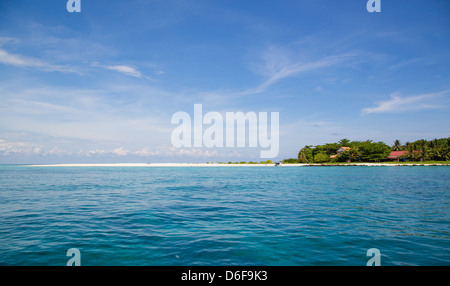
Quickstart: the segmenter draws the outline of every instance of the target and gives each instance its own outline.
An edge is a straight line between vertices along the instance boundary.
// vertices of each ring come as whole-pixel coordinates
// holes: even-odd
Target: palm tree
[[[443,148],[433,148],[430,153],[431,158],[429,159],[438,160],[443,160],[444,150]]]
[[[309,148],[311,147],[307,145],[308,146],[306,146],[299,151],[298,156],[298,161],[301,163],[307,161],[305,162],[310,163],[308,159],[307,158],[305,151],[308,147]]]
[[[437,148],[439,144],[439,143],[437,139],[435,139],[431,141],[430,147],[433,148]]]
[[[444,152],[443,158],[445,161],[449,161],[450,159],[450,151],[449,151],[445,153]]]
[[[406,145],[406,149],[407,153],[405,156],[405,158],[412,160],[416,159],[415,158],[416,153],[414,152],[415,148],[414,144],[409,142],[408,142],[404,145]]]
[[[349,139],[345,138],[343,139],[342,139],[339,141],[338,142],[341,146],[345,146],[343,147],[349,146],[349,145],[351,141]]]
[[[420,152],[419,151],[417,155],[420,160],[420,161],[424,161],[424,159],[426,159],[429,148],[427,146],[427,141],[423,139],[422,139],[418,141],[418,145]]]
[[[394,142],[394,145],[391,147],[392,151],[401,151],[402,147],[401,143],[397,138]]]

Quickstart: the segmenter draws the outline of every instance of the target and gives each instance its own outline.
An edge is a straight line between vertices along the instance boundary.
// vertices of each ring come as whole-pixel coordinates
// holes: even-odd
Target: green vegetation
[[[324,152],[320,152],[314,155],[314,162],[317,163],[324,163],[330,161],[330,156],[328,155]]]
[[[392,161],[388,157],[392,151],[405,151],[405,153],[397,157],[393,163],[412,161],[421,162],[429,164],[436,162],[441,163],[450,160],[450,138],[435,139],[429,141],[422,139],[411,143],[408,142],[403,145],[398,139],[394,141],[391,147],[382,142],[373,142],[372,140],[360,141],[352,141],[346,138],[334,143],[329,143],[314,146],[310,145],[306,145],[299,151],[297,159],[285,159],[282,163],[339,163],[362,162],[388,162]],[[349,148],[339,149],[342,147],[347,147]]]
[[[379,164],[405,165],[435,165],[433,164],[440,165],[450,165],[450,161],[404,161],[406,162],[399,161],[401,162],[395,161],[384,161]],[[331,165],[329,166],[338,165],[349,165],[368,164],[365,162],[333,162],[329,161],[331,162],[321,163],[320,164],[321,165]],[[319,164],[318,162],[313,164]],[[374,164],[378,164],[376,163],[371,163]]]
[[[334,143],[328,143],[321,145],[305,145],[298,153],[298,158],[283,159],[282,164],[295,164],[299,163],[310,164],[323,164],[330,165],[364,163],[369,162],[376,163],[381,162],[389,164],[413,164],[422,165],[443,164],[450,165],[450,138],[446,138],[436,139],[428,141],[423,139],[403,144],[398,139],[394,141],[391,147],[382,142],[373,142],[372,140],[360,141],[352,141],[346,138]],[[218,162],[218,164],[265,164],[270,165],[275,163],[271,160],[257,162],[253,161],[227,162]],[[401,151],[405,152],[392,159],[388,158],[392,151]],[[213,161],[205,163],[214,165]],[[342,149],[340,147],[349,147]]]
[[[391,161],[383,162],[383,164],[403,164],[408,165],[412,164],[417,165],[430,165],[437,164],[442,165],[442,164],[446,165],[450,165],[450,161],[435,161],[431,160],[429,161],[406,161],[402,162],[402,161],[399,162],[395,161]]]
[[[428,141],[423,139],[412,142],[407,142],[403,145],[399,143],[399,150],[408,152],[402,158],[412,161],[430,161],[428,160],[437,161],[446,161],[450,160],[450,137],[448,138],[436,139]]]

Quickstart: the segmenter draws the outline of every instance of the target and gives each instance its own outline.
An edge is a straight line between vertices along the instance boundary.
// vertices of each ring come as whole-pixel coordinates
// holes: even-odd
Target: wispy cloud
[[[339,55],[337,56],[332,56],[319,60],[305,63],[301,62],[287,63],[280,63],[270,69],[271,74],[267,80],[261,86],[261,88],[265,88],[276,83],[281,80],[301,73],[315,70],[332,66],[343,62],[349,58],[349,55]]]
[[[50,72],[54,71],[61,72],[77,72],[77,70],[72,67],[51,64],[36,58],[21,55],[17,54],[12,54],[3,49],[0,49],[0,63],[7,65],[10,65],[18,67],[27,68],[31,68]]]
[[[58,65],[49,63],[40,59],[23,55],[11,53],[3,49],[0,49],[0,64],[10,65],[23,68],[28,68],[35,69],[43,71],[52,72],[54,71],[59,72],[80,72],[77,68],[70,66]],[[102,65],[97,62],[95,62],[90,65],[92,66],[101,67],[110,70],[118,72],[132,77],[148,79],[153,80],[152,78],[143,74],[135,67],[127,65]],[[12,41],[8,38],[0,38],[0,48],[3,41]]]
[[[0,131],[9,130],[14,130],[34,134],[40,134],[49,140],[38,140],[48,151],[56,146],[64,150],[75,152],[79,149],[89,150],[96,149],[95,145],[102,145],[100,149],[120,146],[138,148],[142,142],[151,142],[150,146],[170,142],[170,133],[173,128],[170,124],[170,113],[160,109],[161,103],[155,102],[149,94],[154,93],[156,97],[161,98],[160,93],[151,88],[144,88],[131,85],[115,87],[114,83],[97,89],[61,88],[45,85],[38,87],[31,87],[23,81],[20,85],[12,84],[0,91]],[[27,135],[13,140],[17,142],[32,143],[37,141],[33,136]],[[112,156],[126,151],[118,149]],[[6,134],[3,139],[11,139],[11,135]],[[59,138],[68,138],[64,142],[60,142]]]
[[[130,65],[104,65],[98,62],[94,62],[90,65],[94,67],[99,67],[121,73],[125,75],[141,79],[146,79],[153,80],[152,78],[148,76],[143,74],[138,68]]]
[[[16,38],[10,37],[0,37],[0,47],[6,43],[14,42],[16,43],[20,41]]]
[[[262,82],[258,85],[238,91],[226,90],[199,92],[195,95],[201,97],[203,102],[207,102],[211,105],[225,104],[238,97],[259,94],[267,91],[272,86],[285,79],[301,75],[307,73],[334,67],[339,67],[339,65],[349,65],[355,61],[357,54],[353,53],[338,54],[332,56],[320,57],[316,56],[316,59],[311,60],[299,59],[293,51],[272,47],[263,52],[261,58],[257,60],[257,63],[250,64],[250,69],[256,74],[261,76]],[[346,79],[346,83],[352,80]],[[321,91],[320,87],[315,91]]]
[[[310,72],[346,63],[356,56],[354,53],[347,53],[324,57],[313,60],[300,59],[293,51],[290,51],[276,47],[271,47],[263,53],[261,62],[252,65],[252,69],[254,72],[263,76],[264,80],[259,86],[244,91],[239,95],[255,94],[263,92],[273,85],[284,79],[300,75],[303,73]]]
[[[383,113],[395,113],[418,110],[438,108],[443,107],[433,100],[438,98],[449,94],[450,90],[446,90],[441,92],[418,95],[417,96],[401,97],[396,93],[391,95],[391,99],[384,101],[380,102],[377,106],[362,109],[362,114]]]
[[[130,66],[122,65],[114,65],[112,66],[107,66],[104,68],[111,70],[119,72],[133,77],[142,78],[142,73],[135,68]]]

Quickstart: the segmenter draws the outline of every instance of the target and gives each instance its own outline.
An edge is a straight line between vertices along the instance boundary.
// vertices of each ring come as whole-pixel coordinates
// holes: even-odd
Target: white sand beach
[[[217,164],[195,163],[102,163],[100,164],[57,164],[35,165],[31,165],[29,166],[42,167],[221,167],[242,166],[250,166],[259,167],[270,166],[274,166],[274,164]],[[304,165],[302,164],[295,164],[298,165]]]
[[[215,163],[211,164],[203,163],[101,163],[99,164],[46,164],[28,165],[34,167],[272,167],[276,164],[223,164]],[[369,167],[380,166],[450,166],[447,164],[432,164],[410,163],[406,164],[384,163],[348,163],[344,164],[282,164],[276,167],[300,167],[323,166],[365,166]]]

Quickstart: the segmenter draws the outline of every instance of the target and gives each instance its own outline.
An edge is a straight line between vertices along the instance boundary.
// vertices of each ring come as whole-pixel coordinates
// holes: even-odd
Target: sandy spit
[[[28,165],[35,167],[273,167],[275,164],[217,164],[195,163],[106,163],[104,164],[58,164],[36,165]],[[348,164],[335,165],[321,164],[283,164],[279,167],[300,167],[323,166],[341,166],[345,167],[350,166],[369,166],[367,167],[376,166],[449,166],[444,164],[394,164],[374,163],[357,163],[352,164]]]

